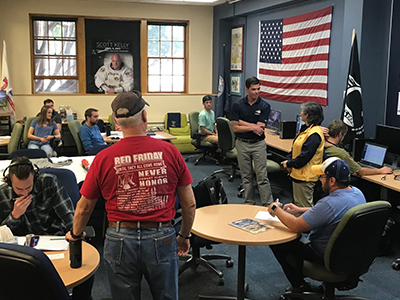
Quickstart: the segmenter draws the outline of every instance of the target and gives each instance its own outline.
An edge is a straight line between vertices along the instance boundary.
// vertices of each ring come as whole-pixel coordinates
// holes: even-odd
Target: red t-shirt
[[[81,190],[81,194],[89,199],[97,199],[102,195],[106,201],[105,205],[109,221],[145,221],[162,222],[171,220],[175,214],[175,206],[176,190],[178,186],[185,186],[192,183],[192,178],[181,154],[175,146],[167,142],[158,140],[148,136],[127,137],[112,146],[105,149],[98,153],[91,165]]]

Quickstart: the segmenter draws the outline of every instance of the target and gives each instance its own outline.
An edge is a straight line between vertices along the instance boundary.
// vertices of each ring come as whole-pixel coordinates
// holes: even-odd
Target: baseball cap
[[[346,161],[343,160],[337,157],[331,157],[327,159],[321,164],[319,165],[313,165],[311,168],[312,173],[316,175],[322,175],[326,174],[330,177],[334,177],[338,180],[349,180],[350,176],[350,168]]]
[[[125,92],[120,94],[115,98],[111,104],[112,110],[116,118],[123,118],[135,115],[137,113],[142,110],[145,105],[150,106],[142,97],[141,92],[135,90],[131,92]]]

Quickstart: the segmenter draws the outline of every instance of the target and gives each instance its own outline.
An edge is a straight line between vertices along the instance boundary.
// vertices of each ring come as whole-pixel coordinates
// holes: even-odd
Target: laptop
[[[362,152],[361,159],[359,163],[362,167],[376,168],[380,168],[383,166],[387,150],[388,147],[383,145],[376,144],[371,142],[365,142],[365,144]]]

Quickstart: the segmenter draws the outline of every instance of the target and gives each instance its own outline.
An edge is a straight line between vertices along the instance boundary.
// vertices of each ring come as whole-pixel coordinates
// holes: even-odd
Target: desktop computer
[[[281,121],[280,124],[280,128],[279,130],[281,139],[293,139],[296,135],[296,128],[297,122],[295,121]]]

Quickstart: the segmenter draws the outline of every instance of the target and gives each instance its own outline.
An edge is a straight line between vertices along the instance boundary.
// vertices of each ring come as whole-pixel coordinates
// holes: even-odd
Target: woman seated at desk
[[[28,145],[28,149],[41,149],[46,152],[48,157],[52,157],[53,150],[49,142],[51,140],[56,138],[60,139],[61,135],[56,123],[51,119],[53,110],[50,106],[42,106],[41,110],[38,118],[33,120],[30,126],[28,133],[28,138],[31,140]]]

